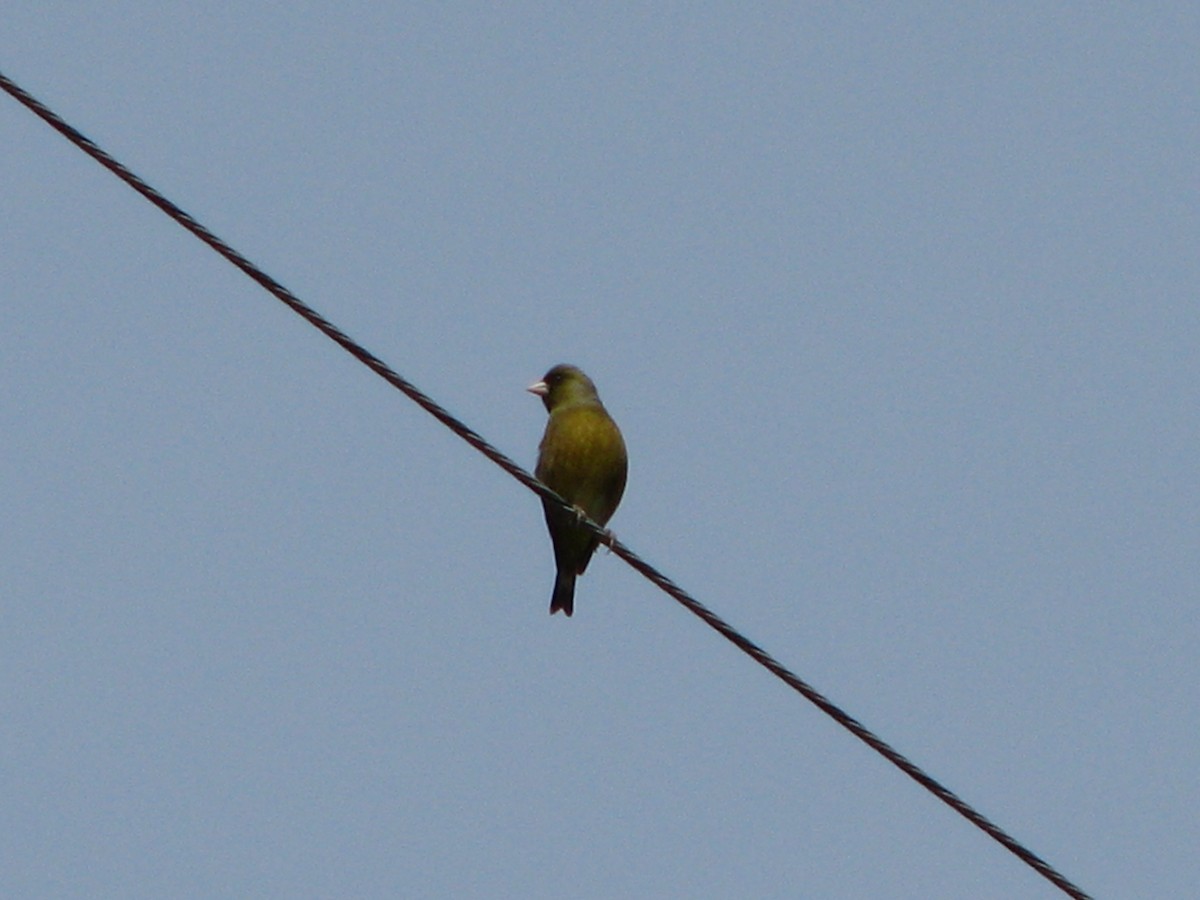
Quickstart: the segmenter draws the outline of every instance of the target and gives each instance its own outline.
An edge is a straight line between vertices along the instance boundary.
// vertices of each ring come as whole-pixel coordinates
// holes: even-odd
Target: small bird
[[[621,432],[600,401],[594,383],[576,366],[561,364],[550,369],[542,379],[527,389],[541,398],[549,414],[535,470],[536,477],[602,527],[607,523],[619,504],[626,485],[627,455]],[[598,543],[598,538],[579,524],[578,516],[543,500],[546,522],[553,544],[557,573],[550,605],[550,614],[562,610],[567,617],[572,616],[576,576],[583,574]]]

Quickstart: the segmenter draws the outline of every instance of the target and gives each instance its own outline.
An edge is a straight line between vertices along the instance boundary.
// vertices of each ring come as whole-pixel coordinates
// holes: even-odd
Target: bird
[[[577,509],[572,513],[543,498],[545,519],[552,542],[557,570],[550,605],[550,615],[561,610],[568,618],[573,614],[576,577],[583,574],[598,544],[598,537],[580,524],[580,511],[601,526],[606,525],[618,506],[625,489],[628,465],[626,448],[620,430],[603,405],[592,380],[575,365],[559,364],[550,369],[541,379],[526,390],[540,397],[549,415],[535,467],[535,476]]]

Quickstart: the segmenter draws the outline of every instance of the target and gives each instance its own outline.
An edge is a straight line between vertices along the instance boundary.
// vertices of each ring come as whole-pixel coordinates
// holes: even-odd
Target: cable
[[[572,512],[575,508],[376,357],[170,201],[0,71],[0,87],[171,218],[394,387],[402,392],[532,492]],[[584,517],[580,521],[625,562],[757,662],[960,815],[987,834],[1074,900],[1092,900],[1088,895],[1043,860],[773,658],[770,654],[743,635],[591,519]]]

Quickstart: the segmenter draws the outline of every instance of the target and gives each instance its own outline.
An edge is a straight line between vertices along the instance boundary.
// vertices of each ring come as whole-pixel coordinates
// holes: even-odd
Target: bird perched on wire
[[[550,369],[542,379],[527,389],[541,398],[549,414],[535,470],[536,477],[602,527],[607,523],[619,504],[626,485],[627,455],[622,435],[601,402],[593,382],[576,366],[561,364]],[[579,524],[579,516],[543,499],[546,522],[552,540],[557,570],[550,606],[550,614],[562,610],[566,616],[572,616],[576,576],[583,574],[598,543],[598,537]]]

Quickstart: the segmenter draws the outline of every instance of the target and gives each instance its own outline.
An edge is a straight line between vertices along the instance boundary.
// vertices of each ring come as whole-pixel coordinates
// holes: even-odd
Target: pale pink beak
[[[531,393],[543,397],[547,395],[549,391],[549,388],[545,381],[539,381],[529,386],[526,390]]]

